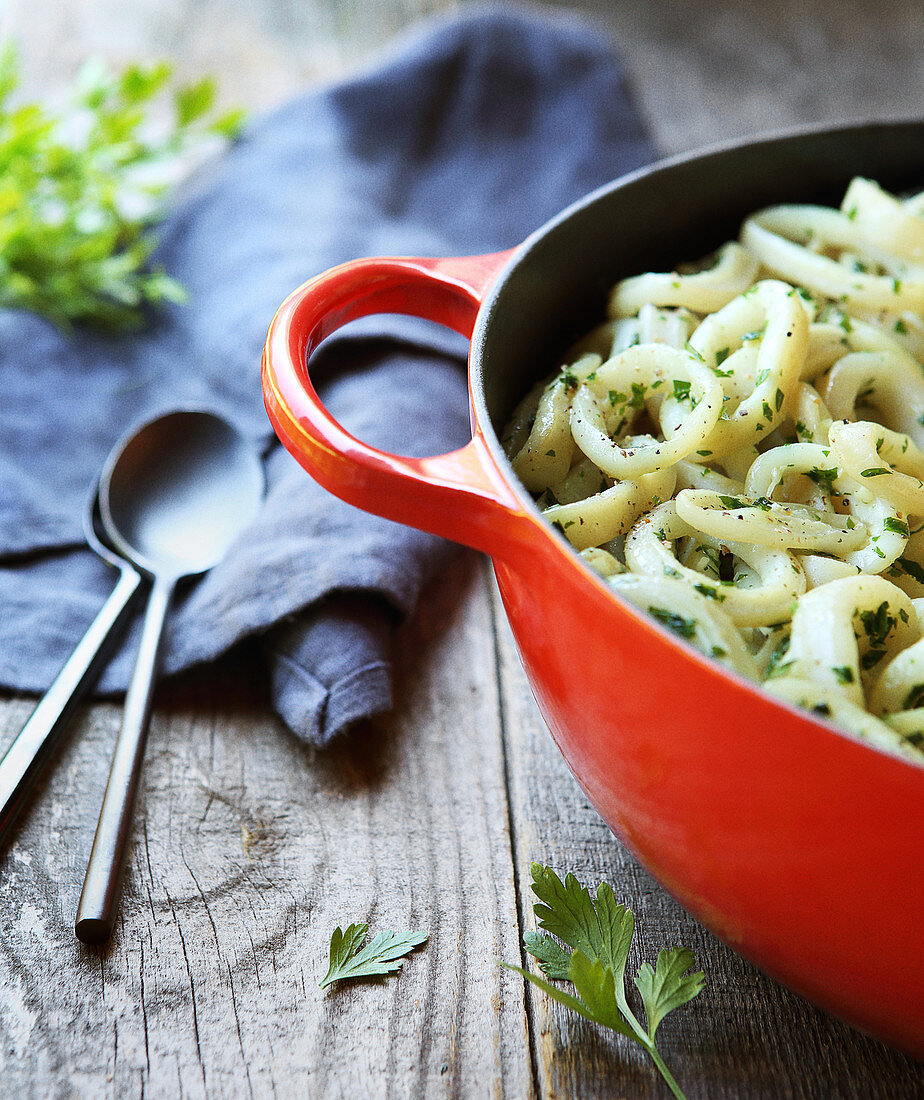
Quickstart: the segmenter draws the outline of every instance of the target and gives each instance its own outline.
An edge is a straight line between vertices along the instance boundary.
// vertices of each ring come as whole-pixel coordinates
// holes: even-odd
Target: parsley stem
[[[675,1079],[661,1057],[653,1043],[646,1043],[645,1046],[666,1083],[670,1089],[676,1100],[686,1100],[686,1097]]]

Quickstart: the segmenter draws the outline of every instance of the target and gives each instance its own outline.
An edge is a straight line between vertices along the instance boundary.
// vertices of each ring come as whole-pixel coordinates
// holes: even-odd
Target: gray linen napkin
[[[396,621],[413,610],[421,587],[446,559],[447,543],[360,512],[322,492],[274,440],[262,406],[258,362],[267,325],[287,292],[328,266],[357,256],[383,254],[464,255],[509,248],[580,194],[651,159],[652,152],[608,45],[593,27],[572,17],[537,16],[516,8],[490,7],[423,25],[380,64],[344,82],[312,91],[250,126],[243,138],[182,193],[163,227],[157,260],[190,289],[190,305],[164,309],[140,335],[116,338],[83,331],[66,337],[35,316],[0,310],[0,685],[38,693],[46,688],[109,592],[114,577],[83,545],[80,516],[89,486],[113,443],[138,422],[181,404],[202,404],[226,415],[256,442],[265,456],[268,492],[262,513],[219,566],[184,593],[173,618],[163,664],[167,673],[211,660],[245,638],[258,636],[268,662],[275,708],[297,735],[316,744],[390,704],[389,640]],[[354,434],[380,448],[413,454],[440,453],[465,443],[469,426],[460,340],[415,322],[381,319],[323,349],[314,368],[325,403]],[[125,689],[134,652],[131,632],[99,682],[104,693]]]

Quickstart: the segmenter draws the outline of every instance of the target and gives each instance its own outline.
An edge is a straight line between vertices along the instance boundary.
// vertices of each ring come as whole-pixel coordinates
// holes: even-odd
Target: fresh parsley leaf
[[[533,891],[540,901],[533,905],[542,933],[529,933],[523,938],[527,951],[535,957],[548,978],[572,983],[573,993],[525,969],[504,963],[557,1001],[591,1021],[615,1031],[646,1049],[676,1099],[683,1100],[685,1096],[655,1047],[655,1034],[660,1023],[668,1013],[693,999],[703,988],[704,973],[688,971],[696,963],[692,952],[684,946],[660,951],[654,968],[643,962],[634,980],[641,996],[646,1018],[644,1028],[627,1003],[625,988],[625,971],[634,928],[634,915],[617,901],[609,884],[599,883],[595,898],[569,873],[563,882],[551,869],[534,862],[531,867]],[[550,932],[566,945],[558,944]]]
[[[570,958],[569,979],[573,984],[580,1000],[587,1010],[588,1018],[635,1041],[636,1037],[624,1011],[625,997],[622,975],[617,976],[613,969],[598,958],[590,958],[577,949]]]
[[[877,647],[883,645],[889,633],[896,624],[896,618],[889,613],[888,601],[883,600],[875,611],[868,610],[860,611],[858,615],[872,647]]]
[[[603,958],[607,965],[620,972],[624,970],[634,929],[634,919],[630,911],[616,902],[612,889],[605,883],[599,884],[596,906],[586,888],[581,886],[573,874],[568,874],[563,883],[552,870],[537,863],[531,865],[532,889],[539,901],[534,907],[539,927],[557,937],[574,950],[582,950],[589,958]]]
[[[647,388],[645,383],[631,382],[632,397],[628,402],[629,407],[639,409],[644,407]]]
[[[587,1005],[580,999],[532,973],[520,967],[509,964],[502,961],[501,965],[520,974],[534,985],[546,992],[551,998],[571,1009],[592,1022],[598,1022]],[[569,969],[568,974],[564,980],[570,980],[570,967],[571,959],[569,956]]]
[[[691,950],[685,947],[663,949],[659,952],[654,970],[649,963],[642,963],[634,982],[642,995],[649,1038],[653,1041],[659,1023],[669,1012],[693,999],[702,989],[705,980],[703,972],[687,973],[695,963],[695,958]]]
[[[722,603],[725,599],[725,596],[719,592],[715,586],[700,584],[695,584],[694,589],[704,596]]]
[[[400,970],[404,957],[428,940],[428,933],[384,931],[376,934],[366,946],[361,946],[368,931],[368,924],[350,924],[344,933],[338,925],[331,937],[329,952],[329,970],[319,985],[322,989],[339,980],[383,976]]]
[[[524,934],[524,943],[528,952],[539,962],[540,968],[547,977],[558,980],[569,980],[569,970],[571,953],[565,949],[551,936],[545,933],[529,931]]]

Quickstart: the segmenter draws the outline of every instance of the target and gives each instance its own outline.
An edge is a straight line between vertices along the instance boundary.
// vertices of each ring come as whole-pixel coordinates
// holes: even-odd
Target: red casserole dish
[[[498,435],[519,397],[556,364],[556,356],[601,316],[607,292],[617,279],[704,253],[736,235],[743,217],[762,206],[788,201],[837,203],[852,176],[867,175],[894,191],[924,186],[924,122],[831,128],[747,143],[662,163],[618,180],[567,209],[511,253],[456,259],[381,258],[351,262],[312,279],[286,299],[272,323],[264,351],[263,382],[268,415],[285,446],[322,485],[356,506],[478,548],[492,556],[500,593],[535,696],[553,737],[590,800],[617,836],[684,906],[742,955],[819,1005],[916,1055],[924,1055],[924,955],[919,928],[924,886],[920,833],[924,806],[924,768],[884,753],[775,699],[699,654],[614,594],[542,518],[501,451]],[[348,321],[374,312],[409,313],[439,322],[471,337],[469,379],[473,439],[454,453],[416,460],[382,453],[351,437],[322,407],[309,379],[308,358],[323,339]]]

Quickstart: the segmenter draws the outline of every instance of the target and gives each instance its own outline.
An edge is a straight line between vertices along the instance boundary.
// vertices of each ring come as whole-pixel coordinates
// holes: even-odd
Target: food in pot
[[[839,208],[789,204],[762,210],[745,220],[739,237],[700,264],[623,279],[609,294],[608,318],[570,350],[561,369],[534,387],[518,406],[503,436],[514,469],[548,519],[614,590],[710,657],[887,751],[924,763],[924,193],[901,200],[868,179],[853,179]]]

